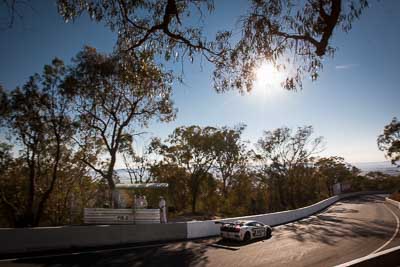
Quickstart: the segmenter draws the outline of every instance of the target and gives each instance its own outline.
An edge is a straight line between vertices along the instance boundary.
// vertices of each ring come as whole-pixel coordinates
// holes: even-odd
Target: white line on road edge
[[[380,250],[382,249],[390,243],[397,235],[399,231],[400,223],[399,217],[389,208],[384,203],[384,207],[391,212],[391,214],[395,217],[397,225],[396,224],[396,229],[394,233],[389,240],[380,247],[368,255],[370,255],[377,253]]]
[[[367,262],[367,261],[375,258],[381,256],[387,255],[394,252],[399,251],[400,251],[400,246],[399,246],[384,250],[375,254],[370,254],[364,257],[353,260],[349,262],[344,263],[339,265],[333,266],[336,267],[349,267],[363,262]]]

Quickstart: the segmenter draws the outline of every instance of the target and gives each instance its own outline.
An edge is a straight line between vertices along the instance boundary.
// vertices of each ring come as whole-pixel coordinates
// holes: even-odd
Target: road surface
[[[256,241],[249,244],[240,244],[232,242],[223,242],[218,237],[198,240],[120,249],[101,251],[96,251],[57,256],[22,259],[5,262],[0,262],[0,266],[55,266],[59,267],[68,266],[168,266],[244,266],[248,267],[255,266],[333,266],[389,248],[400,245],[399,221],[400,211],[389,204],[385,204],[382,196],[366,196],[340,201],[323,212],[300,221],[273,228],[273,236],[267,240]]]

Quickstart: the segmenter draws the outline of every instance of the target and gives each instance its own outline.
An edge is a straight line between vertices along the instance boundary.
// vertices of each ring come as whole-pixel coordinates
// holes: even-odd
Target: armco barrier
[[[181,240],[219,235],[219,226],[212,220],[207,221],[199,221],[162,224],[120,225],[73,226],[48,227],[28,228],[13,229],[0,228],[0,254],[13,253],[21,253],[29,251],[35,251],[76,247],[87,247],[156,241]],[[286,223],[300,219],[311,215],[326,208],[341,199],[364,194],[376,194],[384,192],[359,192],[332,197],[310,206],[298,209],[274,213],[232,218],[221,220],[224,221],[232,221],[240,219],[257,220],[273,226]]]

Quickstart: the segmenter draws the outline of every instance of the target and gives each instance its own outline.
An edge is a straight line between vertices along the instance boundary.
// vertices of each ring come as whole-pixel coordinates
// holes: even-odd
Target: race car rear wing
[[[213,223],[218,224],[223,224],[236,225],[235,223],[230,222],[216,221]]]

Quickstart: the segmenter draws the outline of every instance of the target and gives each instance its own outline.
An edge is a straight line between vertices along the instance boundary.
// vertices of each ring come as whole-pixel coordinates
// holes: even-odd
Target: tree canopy
[[[45,205],[54,189],[60,175],[60,162],[66,158],[75,131],[75,127],[68,114],[69,99],[60,97],[59,91],[66,69],[62,61],[54,58],[51,65],[46,65],[41,75],[35,73],[22,88],[17,88],[9,92],[2,92],[2,111],[0,115],[0,122],[4,133],[8,133],[13,144],[19,145],[23,175],[26,179],[22,186],[27,193],[25,198],[17,198],[8,192],[2,194],[3,199],[12,214],[16,224],[37,226],[43,214]],[[17,208],[15,201],[23,203],[21,208]]]
[[[149,121],[155,119],[162,121],[168,121],[174,118],[175,112],[171,98],[171,74],[162,72],[153,62],[151,56],[144,52],[139,54],[137,58],[124,58],[117,55],[106,55],[98,53],[94,48],[87,47],[74,58],[75,64],[71,67],[63,85],[63,94],[73,102],[77,116],[76,120],[81,127],[80,136],[76,139],[79,145],[86,153],[83,159],[93,170],[108,182],[110,189],[114,191],[116,178],[114,171],[117,155],[132,144],[133,137],[141,133],[142,129],[147,126]],[[97,165],[91,164],[90,156],[94,158],[106,157],[102,161],[98,160]]]
[[[303,77],[317,78],[323,66],[323,59],[327,56],[333,56],[336,49],[332,42],[334,34],[340,31],[346,32],[350,30],[355,19],[359,18],[363,10],[368,6],[369,0],[313,0],[294,3],[292,0],[249,0],[249,7],[242,15],[239,20],[241,35],[238,41],[231,39],[233,29],[220,29],[213,39],[208,40],[202,26],[207,17],[215,9],[213,0],[196,1],[192,0],[177,1],[173,0],[160,1],[156,0],[128,1],[124,0],[111,1],[106,0],[58,0],[58,12],[67,21],[74,20],[86,12],[93,20],[103,23],[118,34],[117,49],[131,56],[144,51],[159,55],[165,60],[182,61],[186,59],[192,61],[197,54],[203,56],[215,66],[214,77],[214,88],[220,92],[231,89],[243,91],[252,89],[257,67],[264,62],[269,62],[279,69],[285,69],[286,77],[282,87],[291,90],[302,88]]]
[[[391,160],[392,164],[394,164],[400,166],[400,122],[395,116],[390,123],[384,127],[383,133],[378,137],[377,141],[379,149],[385,152],[385,156]]]

